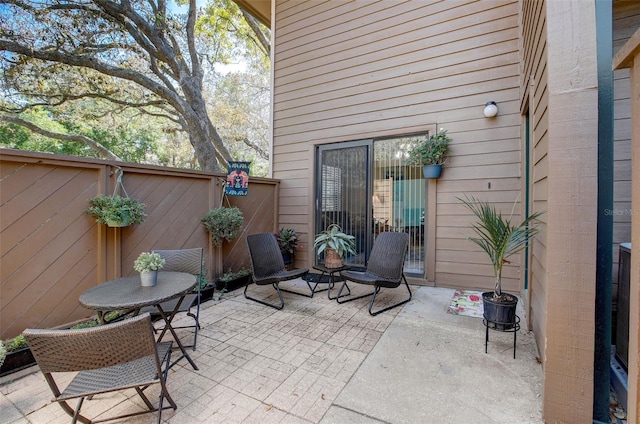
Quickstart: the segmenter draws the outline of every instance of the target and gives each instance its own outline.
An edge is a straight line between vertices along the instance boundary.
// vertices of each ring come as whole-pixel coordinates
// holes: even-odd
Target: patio
[[[327,299],[325,291],[311,299],[284,292],[285,308],[278,311],[244,299],[241,290],[226,294],[220,300],[203,303],[201,314],[202,329],[199,334],[197,351],[192,354],[201,371],[194,371],[185,360],[171,370],[167,387],[178,406],[177,411],[165,410],[161,418],[167,423],[221,422],[228,423],[373,423],[378,422],[401,423],[542,423],[542,367],[536,360],[537,352],[533,335],[523,330],[518,333],[517,356],[514,360],[512,333],[491,332],[488,353],[484,353],[484,329],[481,319],[448,314],[446,310],[454,289],[413,286],[414,296],[410,303],[375,317],[367,315],[367,298],[341,305]],[[50,403],[51,393],[36,366],[18,380],[0,382],[0,423],[68,423],[70,419],[59,406]],[[103,395],[85,403],[84,411],[92,417],[109,410],[120,412],[141,403],[132,389],[125,394]],[[155,423],[156,415],[148,414],[125,421],[131,423]],[[272,294],[272,288],[251,286],[252,293]],[[379,299],[392,301],[393,290],[387,290]],[[364,289],[354,287],[354,295]]]

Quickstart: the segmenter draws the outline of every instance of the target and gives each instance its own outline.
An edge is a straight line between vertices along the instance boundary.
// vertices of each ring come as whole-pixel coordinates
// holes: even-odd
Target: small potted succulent
[[[282,228],[276,232],[275,235],[282,254],[285,266],[290,266],[293,262],[295,254],[295,249],[299,246],[298,241],[299,237],[297,231],[291,228]]]
[[[165,265],[165,261],[158,253],[150,252],[142,252],[134,262],[134,269],[140,273],[141,284],[142,286],[151,287],[157,285],[157,272]]]
[[[343,260],[346,254],[356,254],[355,245],[355,237],[342,232],[341,227],[336,224],[331,224],[323,231],[317,234],[314,241],[314,246],[317,250],[318,255],[325,253],[325,266],[328,268],[339,268],[343,266]]]
[[[239,208],[235,207],[220,207],[212,209],[201,219],[209,233],[210,233],[213,246],[220,246],[224,240],[231,241],[239,235],[243,222],[243,215]]]
[[[448,147],[452,139],[447,135],[447,131],[442,128],[433,135],[429,135],[422,141],[418,142],[409,153],[409,163],[423,166],[423,171],[425,178],[438,178],[441,172],[442,166],[446,161],[448,157]]]
[[[109,196],[105,195],[99,195],[89,200],[90,207],[85,212],[95,217],[97,222],[101,224],[105,224],[111,227],[124,227],[129,225],[143,222],[146,216],[145,211],[145,204],[129,197],[122,197],[118,195]]]

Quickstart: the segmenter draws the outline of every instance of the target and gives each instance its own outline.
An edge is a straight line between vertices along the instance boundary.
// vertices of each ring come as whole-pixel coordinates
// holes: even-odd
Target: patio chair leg
[[[369,311],[370,315],[375,316],[390,309],[400,306],[410,301],[412,297],[412,293],[406,279],[403,274],[403,280],[407,289],[409,293],[409,298],[395,304],[382,309],[375,312],[372,311],[373,307],[376,296],[380,290],[380,286],[376,286],[376,290],[374,292],[371,300],[369,306]]]
[[[81,397],[79,399],[75,409],[73,412],[72,419],[72,424],[75,424],[81,417],[84,418],[79,413],[85,398]],[[84,421],[81,420],[81,422],[85,422]],[[66,402],[63,403],[66,405]],[[91,422],[89,421],[91,420],[87,421],[86,422]]]
[[[142,399],[143,401],[150,411],[154,411],[156,409],[147,397],[138,386],[135,389],[138,394]]]
[[[342,291],[346,286],[350,293],[350,288],[346,285],[348,280],[344,280],[342,285],[339,290],[336,299],[337,303],[341,304],[345,303],[366,297],[370,296],[375,295],[376,291],[362,295],[355,297],[351,297],[345,300],[341,300],[340,301],[341,297],[345,297],[347,295],[342,295]]]
[[[280,288],[278,287],[278,283],[273,283],[272,285],[276,290],[281,304],[273,304],[256,298],[250,297],[247,293],[247,288],[251,282],[249,281],[246,285],[244,291],[244,296],[245,298],[262,304],[279,310],[283,309],[284,305],[284,300],[282,296]]]
[[[311,294],[306,294],[282,288],[280,288],[280,291],[294,294],[311,298],[313,298],[314,294],[314,290],[309,282],[306,278],[306,276],[303,276],[303,279],[311,292]]]

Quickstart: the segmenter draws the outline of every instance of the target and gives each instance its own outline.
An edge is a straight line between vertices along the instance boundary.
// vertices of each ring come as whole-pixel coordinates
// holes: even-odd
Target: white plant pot
[[[158,273],[157,269],[156,271],[142,272],[140,274],[141,285],[145,287],[151,287],[156,286],[157,282],[157,277]]]

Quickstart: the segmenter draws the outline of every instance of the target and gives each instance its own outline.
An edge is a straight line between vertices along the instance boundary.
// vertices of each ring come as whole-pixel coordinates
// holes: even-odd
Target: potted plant
[[[85,212],[95,217],[97,222],[101,224],[105,224],[111,227],[124,227],[133,224],[142,222],[146,216],[145,212],[145,204],[129,197],[122,197],[118,195],[109,196],[103,195],[99,195],[89,199],[90,206]]]
[[[295,252],[295,250],[298,246],[298,234],[295,229],[289,228],[282,228],[276,232],[275,235],[282,254],[285,266],[289,266],[293,263]]]
[[[503,292],[501,284],[503,265],[510,262],[506,259],[523,250],[528,244],[529,240],[539,232],[539,223],[538,219],[544,212],[538,212],[534,213],[517,225],[512,224],[513,209],[509,218],[503,217],[494,206],[471,197],[460,199],[466,207],[473,212],[478,221],[471,226],[478,237],[469,237],[468,239],[476,244],[489,256],[495,278],[494,292],[483,292],[484,318],[489,322],[495,324],[498,329],[508,330],[515,324],[515,312],[518,299],[515,295]]]
[[[343,259],[347,253],[352,254],[356,254],[355,245],[355,237],[347,234],[341,231],[341,227],[336,224],[331,224],[323,231],[316,235],[314,242],[314,247],[319,255],[325,252],[325,266],[328,268],[338,268],[343,266]]]
[[[223,291],[229,292],[241,287],[245,286],[248,278],[250,278],[251,272],[250,268],[240,268],[237,272],[233,272],[231,269],[218,278],[216,282],[216,289],[220,291],[225,290]]]
[[[155,286],[157,283],[157,272],[165,265],[165,261],[158,253],[150,252],[142,252],[134,262],[134,269],[140,273],[141,285],[149,287]]]
[[[423,171],[425,178],[438,178],[441,172],[442,166],[446,161],[448,156],[448,147],[452,139],[447,135],[447,131],[442,128],[434,134],[427,136],[427,138],[419,142],[409,151],[409,163],[423,166]]]
[[[230,241],[238,236],[243,222],[243,215],[239,208],[235,207],[220,207],[212,209],[201,219],[211,236],[213,246],[219,246],[222,244],[223,240]]]

